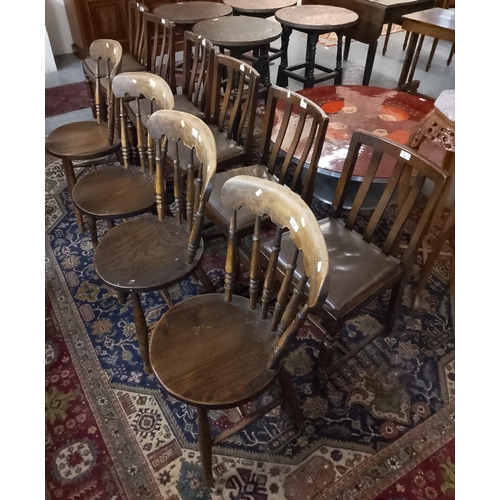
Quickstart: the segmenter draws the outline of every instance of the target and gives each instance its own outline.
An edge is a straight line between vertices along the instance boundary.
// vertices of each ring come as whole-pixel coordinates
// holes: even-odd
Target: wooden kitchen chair
[[[333,198],[330,217],[318,222],[328,247],[329,263],[330,290],[320,314],[322,327],[325,337],[319,353],[318,376],[324,389],[329,376],[341,367],[366,345],[384,332],[391,332],[397,318],[406,282],[422,237],[427,229],[448,175],[445,171],[410,148],[390,140],[358,129],[353,135],[338,185]],[[360,344],[344,355],[336,363],[332,363],[340,329],[347,320],[359,314],[364,306],[387,291],[392,290],[387,314],[388,324],[365,338]],[[365,216],[360,209],[380,164],[392,160],[396,165],[374,211]],[[360,149],[371,151],[370,163],[346,219],[342,217],[343,207]],[[391,204],[402,180],[412,168],[416,174],[410,192],[400,210],[396,210]],[[281,242],[282,260],[278,262],[280,276],[284,276],[287,263],[294,250],[290,235],[286,233]],[[276,242],[269,240],[263,244],[263,257],[269,260]],[[428,198],[418,198],[426,179],[430,185],[431,193]],[[408,242],[406,250],[400,255],[399,241],[401,237]],[[295,281],[304,273],[300,264],[295,273]],[[417,207],[417,201],[424,204]]]
[[[73,199],[75,204],[86,216],[94,248],[98,245],[96,219],[107,219],[112,228],[113,220],[138,215],[151,210],[155,205],[153,145],[142,125],[141,106],[137,107],[134,123],[137,135],[137,147],[140,164],[140,169],[132,168],[129,156],[130,146],[128,123],[128,117],[125,111],[125,100],[133,99],[136,104],[140,100],[149,106],[149,116],[154,103],[158,109],[172,109],[174,104],[173,95],[169,86],[161,77],[147,72],[132,72],[116,74],[112,83],[112,90],[119,107],[122,151],[124,166],[110,166],[90,172],[77,183],[73,190]]]
[[[134,1],[128,1],[128,38],[129,50],[123,53],[120,72],[138,72],[147,70],[142,53],[142,48],[144,41],[144,26],[142,17],[144,12],[148,12],[148,6]],[[92,101],[92,110],[95,118],[95,103],[94,98],[95,88],[94,90],[96,71],[96,66],[91,57],[87,57],[82,62],[82,67],[87,85],[87,89]],[[105,60],[100,60],[100,74],[105,75]],[[106,89],[105,82],[101,80],[102,90],[105,95]]]
[[[94,63],[96,69],[95,78],[97,83],[94,88],[94,98],[96,114],[96,121],[84,121],[71,123],[60,126],[50,133],[46,139],[45,146],[48,153],[62,160],[64,171],[69,192],[71,196],[76,182],[73,161],[101,159],[120,151],[121,147],[120,139],[115,129],[114,100],[111,87],[111,83],[115,75],[119,72],[122,54],[122,48],[118,41],[108,39],[101,39],[93,42],[90,47],[90,58]],[[84,225],[82,215],[79,209],[75,206],[75,210],[78,227],[80,232],[84,232]],[[105,83],[106,91],[106,98],[104,99],[100,91],[102,79]],[[78,167],[91,166],[92,164],[79,164]],[[108,119],[107,124],[102,120],[105,115]],[[100,73],[103,68],[105,73]]]
[[[210,194],[216,167],[216,154],[214,138],[208,126],[198,118],[190,114],[172,110],[159,110],[152,115],[148,123],[148,132],[155,157],[155,186],[157,215],[138,217],[113,228],[103,236],[94,252],[94,264],[96,272],[105,283],[118,291],[131,293],[136,330],[145,373],[151,374],[148,345],[148,329],[139,294],[151,291],[163,291],[168,305],[173,307],[168,292],[168,288],[194,274],[200,281],[206,291],[213,292],[213,287],[201,264],[204,246],[201,233],[206,202]],[[167,154],[174,160],[174,182],[175,216],[166,216],[164,171]],[[200,166],[196,180],[192,158],[188,165],[179,163],[178,145],[179,140],[192,151],[192,156],[197,155]],[[187,173],[183,180],[182,170]]]
[[[198,441],[206,486],[213,486],[212,463],[212,447],[248,426],[280,404],[286,404],[297,424],[301,426],[304,421],[291,381],[281,363],[311,310],[320,306],[328,288],[328,255],[325,242],[313,213],[303,200],[289,189],[269,180],[243,175],[229,179],[221,190],[224,207],[232,211],[230,236],[226,258],[224,294],[216,293],[195,296],[177,304],[162,317],[153,331],[150,350],[151,362],[155,374],[171,396],[197,409]],[[267,213],[278,226],[290,228],[295,260],[299,254],[304,258],[305,274],[296,287],[283,286],[273,315],[269,310],[271,290],[267,284],[273,280],[274,271],[270,266],[263,277],[260,268],[260,220]],[[237,225],[238,210],[244,204],[254,216],[254,239],[249,277],[249,298],[235,294],[235,258],[237,247],[234,230]],[[232,427],[212,438],[207,411],[238,407],[254,399],[278,380],[283,395],[246,415]],[[262,277],[265,282],[261,293],[259,284]],[[309,291],[308,297],[303,297],[306,286]]]
[[[328,116],[318,105],[294,92],[272,85],[269,89],[260,144],[260,164],[216,173],[212,195],[207,205],[207,216],[216,226],[221,233],[228,237],[231,215],[231,211],[225,208],[221,200],[222,187],[227,180],[236,175],[246,174],[267,178],[282,184],[287,184],[294,192],[298,192],[303,200],[310,206],[312,199],[317,168],[323,145],[328,124]],[[243,207],[238,214],[238,224],[236,228],[237,241],[252,232],[254,217],[247,208]],[[280,153],[283,149],[286,153],[279,161]],[[262,222],[268,222],[268,218]]]

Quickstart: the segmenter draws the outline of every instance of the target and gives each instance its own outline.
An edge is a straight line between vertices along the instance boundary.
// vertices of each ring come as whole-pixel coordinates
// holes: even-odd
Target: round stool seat
[[[112,287],[117,289],[137,291],[151,291],[166,288],[170,283],[174,283],[193,272],[203,253],[203,239],[191,264],[186,264],[185,259],[188,247],[189,237],[185,223],[181,226],[177,225],[175,217],[167,217],[161,222],[154,216],[143,216],[119,225],[107,232],[102,238],[94,252],[94,263],[95,269],[100,278]]]
[[[142,213],[152,208],[155,204],[155,193],[153,180],[147,175],[138,170],[126,169],[122,166],[111,166],[98,170],[92,171],[82,178],[75,186],[72,193],[73,200],[82,211],[98,218],[116,218],[132,216]]]
[[[121,142],[116,139],[111,146],[108,141],[109,132],[107,123],[98,123],[95,121],[83,121],[81,122],[74,122],[60,126],[48,135],[45,144],[47,151],[54,156],[63,159],[75,159],[82,160],[102,157],[118,150],[121,146]]]
[[[168,392],[181,401],[197,406],[209,405],[211,409],[235,407],[253,398],[271,384],[277,375],[277,371],[268,371],[266,366],[274,347],[275,333],[271,332],[269,320],[260,319],[260,306],[254,310],[250,310],[248,298],[233,295],[231,304],[226,302],[224,294],[206,294],[196,296],[177,304],[164,315],[157,325],[151,339],[150,348],[150,359],[153,370]]]

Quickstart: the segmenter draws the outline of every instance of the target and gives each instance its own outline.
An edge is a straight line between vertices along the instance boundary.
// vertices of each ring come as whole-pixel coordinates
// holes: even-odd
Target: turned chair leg
[[[198,429],[198,441],[199,449],[202,465],[205,484],[209,487],[213,487],[214,483],[212,469],[212,441],[210,427],[207,410],[203,408],[198,408],[197,411],[198,415],[197,419]]]
[[[393,286],[390,297],[389,302],[387,313],[387,326],[386,335],[390,335],[394,328],[398,319],[406,282],[407,281],[404,275],[401,280]]]
[[[148,339],[148,330],[144,312],[141,305],[139,295],[137,292],[132,292],[131,296],[133,307],[134,324],[135,324],[138,341],[143,364],[144,370],[147,375],[152,374],[152,369],[149,358]]]
[[[284,367],[281,367],[278,374],[278,380],[286,402],[287,406],[294,421],[298,428],[300,429],[304,428],[305,423],[305,419],[302,411],[300,407],[298,399],[294,388],[289,376]]]
[[[95,217],[91,216],[92,215],[88,215],[86,216],[89,229],[91,236],[92,245],[94,249],[95,250],[98,244],[98,238],[96,221]]]
[[[202,285],[206,293],[215,293],[215,287],[200,263],[200,264],[196,270],[195,275],[198,280]]]
[[[73,200],[72,195],[73,189],[76,183],[76,178],[73,166],[72,161],[63,159],[62,162],[64,170],[66,180],[71,200]],[[81,212],[74,202],[73,202],[78,228],[80,233],[85,232],[82,213]]]
[[[329,374],[328,374],[333,362],[340,326],[336,320],[330,317],[321,321],[325,331],[324,339],[319,351],[317,377],[318,375],[318,381],[320,385],[320,393],[324,396],[326,393],[326,389],[328,384]]]

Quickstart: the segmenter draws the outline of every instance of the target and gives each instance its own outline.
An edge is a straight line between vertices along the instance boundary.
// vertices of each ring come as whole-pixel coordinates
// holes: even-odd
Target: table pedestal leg
[[[289,39],[291,34],[292,28],[282,25],[281,50],[281,58],[280,65],[278,69],[277,81],[277,85],[283,87],[288,87],[288,78],[284,72],[288,66],[288,51]]]
[[[316,46],[318,42],[319,37],[318,33],[313,32],[308,34],[307,39],[306,58],[305,79],[304,88],[310,88],[314,86],[314,74],[315,64]]]

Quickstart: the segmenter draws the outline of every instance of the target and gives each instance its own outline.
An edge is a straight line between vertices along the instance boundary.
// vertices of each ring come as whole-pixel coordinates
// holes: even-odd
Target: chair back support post
[[[150,11],[147,6],[141,3],[130,0],[128,4],[128,27],[129,49],[131,55],[142,63],[143,63],[141,50],[144,42],[144,32],[143,13]]]

